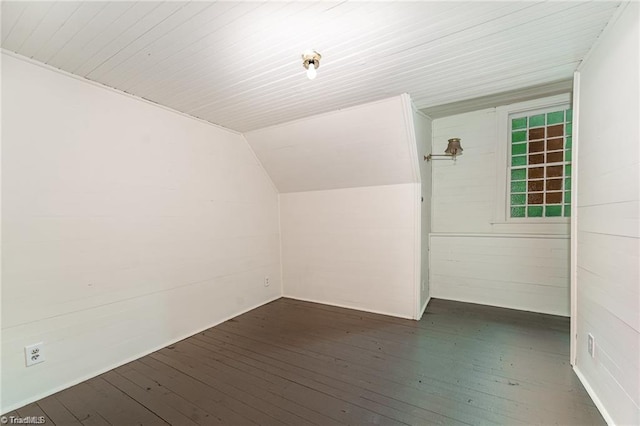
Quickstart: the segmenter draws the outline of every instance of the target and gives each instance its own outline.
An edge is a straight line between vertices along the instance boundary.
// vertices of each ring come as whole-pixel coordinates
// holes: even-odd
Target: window
[[[508,189],[508,214],[511,219],[530,218],[546,218],[571,217],[571,207],[572,111],[567,104],[561,106],[516,113],[508,115],[510,140],[509,146]]]

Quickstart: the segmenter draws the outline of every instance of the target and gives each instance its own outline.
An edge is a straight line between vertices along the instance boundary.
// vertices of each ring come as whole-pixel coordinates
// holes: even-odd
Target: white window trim
[[[520,218],[510,218],[508,198],[510,194],[508,188],[509,155],[510,133],[509,115],[523,113],[529,111],[557,107],[563,105],[571,105],[571,95],[567,93],[503,106],[496,108],[497,141],[496,154],[496,190],[494,218],[494,223],[499,224],[570,224],[570,218],[562,217]]]

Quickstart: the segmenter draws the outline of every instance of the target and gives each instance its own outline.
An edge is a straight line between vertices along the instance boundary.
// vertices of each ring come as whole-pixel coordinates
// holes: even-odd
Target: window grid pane
[[[510,148],[510,186],[509,209],[511,218],[570,217],[571,208],[570,204],[571,186],[572,109],[560,108],[553,111],[531,112],[525,116],[510,118],[511,139]]]

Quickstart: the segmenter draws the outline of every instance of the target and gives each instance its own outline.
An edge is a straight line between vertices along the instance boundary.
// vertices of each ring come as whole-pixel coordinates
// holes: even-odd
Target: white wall
[[[420,255],[419,238],[416,244],[420,215],[419,183],[280,194],[284,296],[408,318],[416,318],[416,301],[414,292],[420,275],[416,262]]]
[[[282,246],[283,290],[285,296],[411,318],[419,316],[420,256],[420,177],[411,103],[407,94],[247,133],[247,139],[280,191]]]
[[[640,424],[640,184],[639,79],[639,4],[632,1],[615,23],[605,30],[599,42],[581,67],[579,79],[579,106],[577,244],[577,356],[575,368],[609,423],[623,425]],[[595,337],[595,358],[591,358],[587,350],[587,336],[589,332]]]
[[[413,127],[415,135],[421,180],[421,222],[420,226],[421,242],[421,254],[420,258],[421,270],[421,276],[419,292],[419,305],[418,307],[420,315],[423,313],[429,300],[429,235],[431,231],[431,213],[432,169],[432,162],[424,161],[424,155],[431,153],[432,137],[432,120],[414,108],[413,115]]]
[[[476,237],[463,235],[439,235],[433,234],[431,242],[431,255],[432,293],[432,297],[454,300],[462,300],[483,304],[566,316],[568,311],[568,274],[569,240],[565,237],[526,237],[505,235]]]
[[[442,154],[449,138],[458,137],[465,152],[456,160],[433,160],[432,224],[430,242],[431,257],[430,296],[433,297],[569,316],[569,223],[542,224],[509,222],[504,219],[504,197],[507,162],[502,144],[506,144],[506,134],[501,136],[500,124],[505,118],[503,112],[510,107],[491,108],[433,120],[433,153]]]
[[[18,407],[210,326],[280,296],[278,194],[242,136],[156,106],[3,54],[2,59],[2,244],[2,412]],[[25,368],[23,347],[36,342],[44,342],[45,363]],[[270,275],[273,284],[266,289],[263,284],[264,275]]]

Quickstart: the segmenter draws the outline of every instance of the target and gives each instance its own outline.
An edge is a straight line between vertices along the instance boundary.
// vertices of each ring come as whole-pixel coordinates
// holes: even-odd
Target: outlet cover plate
[[[25,346],[25,356],[26,366],[28,367],[45,361],[43,350],[43,341],[32,345]]]

